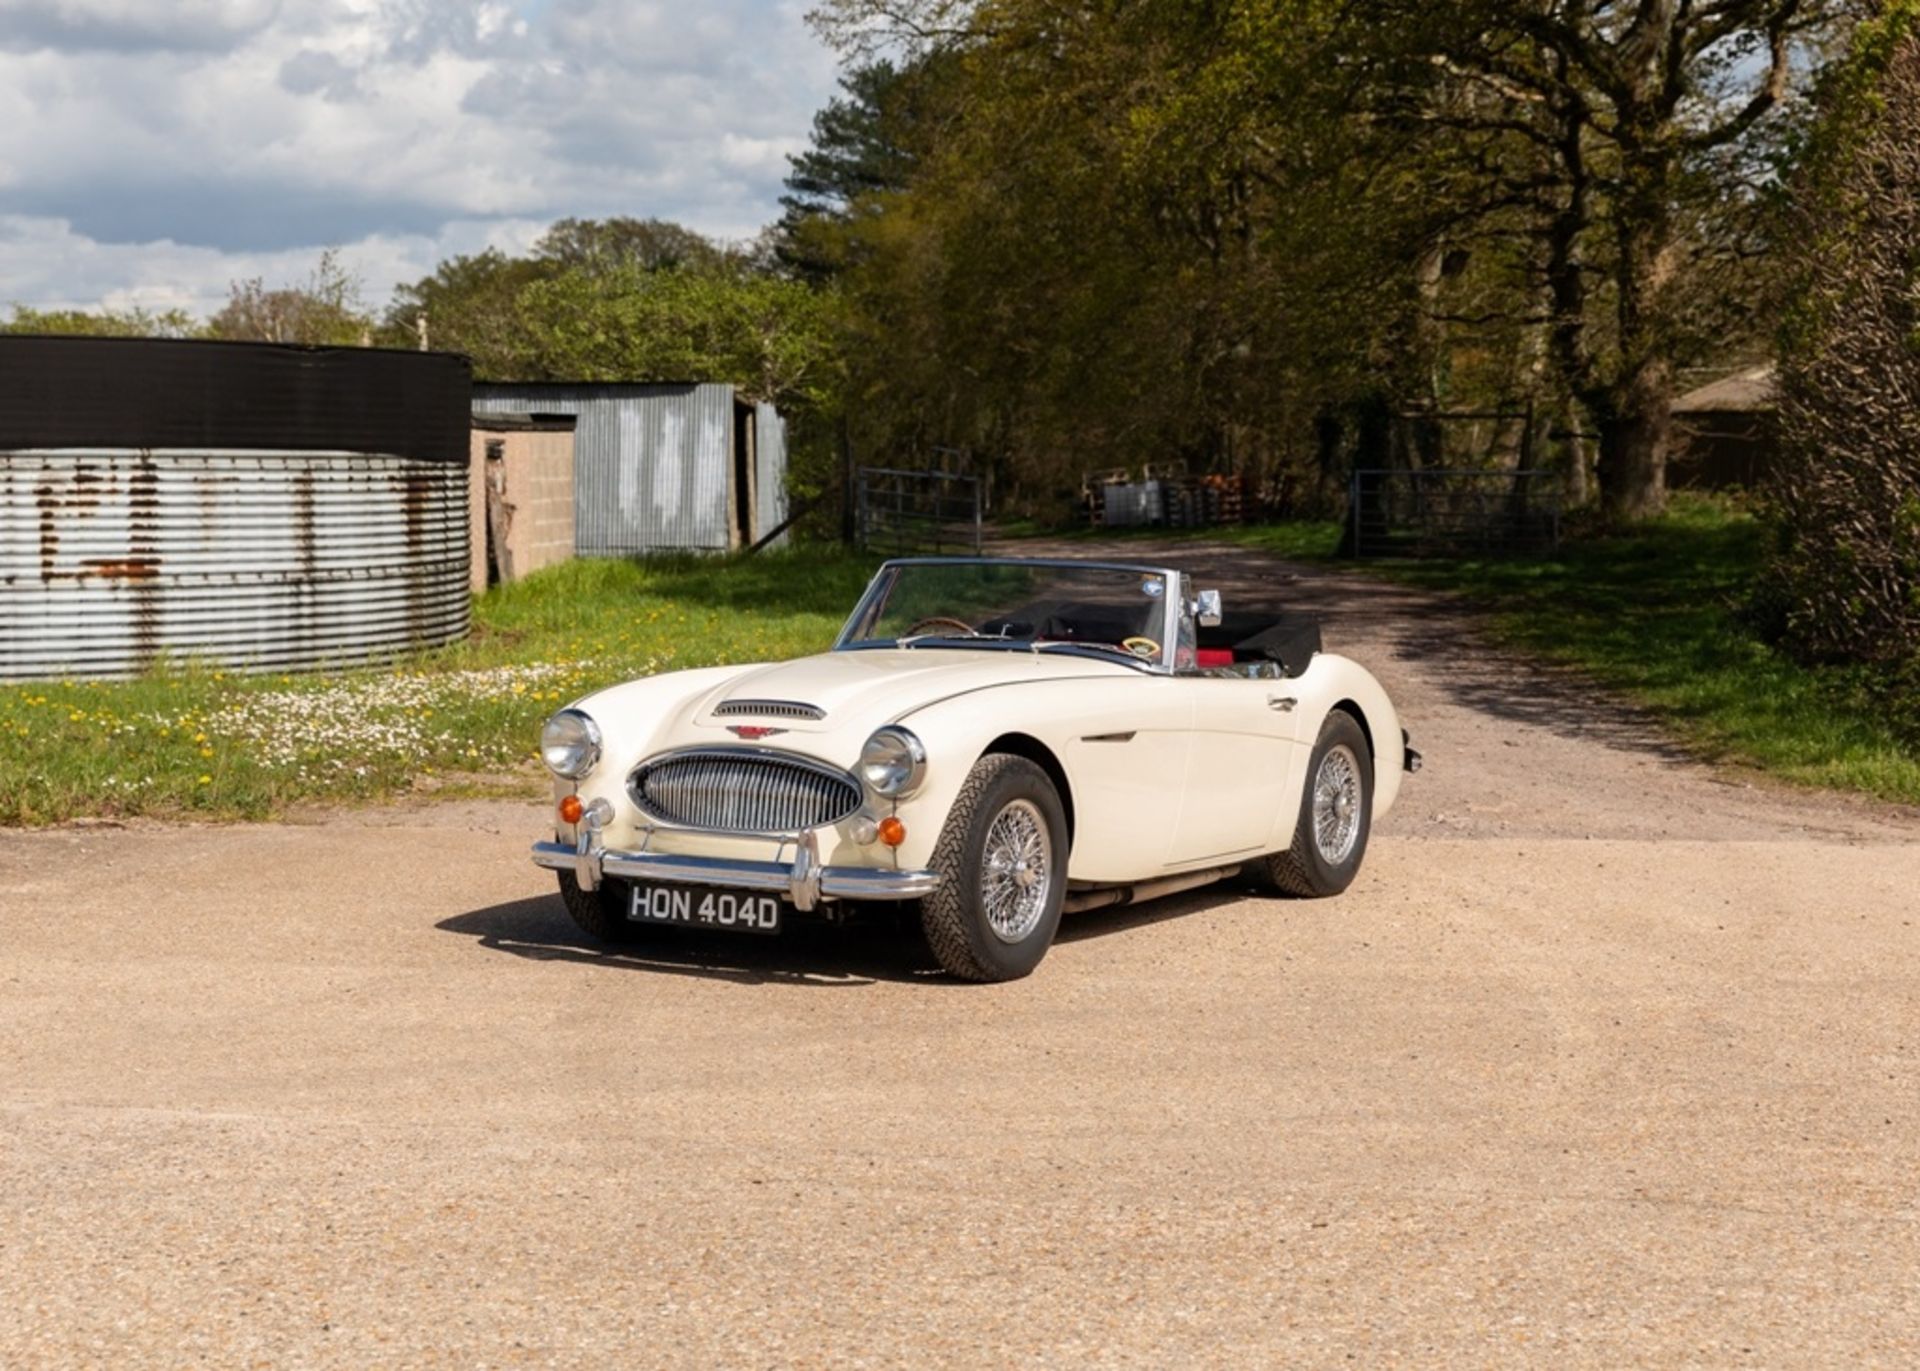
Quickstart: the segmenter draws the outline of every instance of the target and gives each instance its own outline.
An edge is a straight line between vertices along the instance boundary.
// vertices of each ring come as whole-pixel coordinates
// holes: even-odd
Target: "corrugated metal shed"
[[[765,416],[739,400],[732,386],[710,383],[488,383],[474,386],[475,413],[560,414],[575,416],[575,544],[580,555],[626,555],[677,550],[722,551],[749,544],[784,519],[786,455],[784,421],[767,406]]]

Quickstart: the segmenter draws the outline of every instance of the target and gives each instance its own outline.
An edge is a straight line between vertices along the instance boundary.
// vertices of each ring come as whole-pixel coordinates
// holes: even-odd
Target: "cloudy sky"
[[[814,111],[834,88],[833,58],[803,25],[806,0],[42,0],[0,0],[0,305],[218,308],[230,279],[262,275],[271,283],[305,278],[323,247],[337,246],[373,305],[444,256],[490,245],[519,250],[556,217],[625,214],[670,218],[719,237],[746,238],[775,216],[786,154],[803,146]]]

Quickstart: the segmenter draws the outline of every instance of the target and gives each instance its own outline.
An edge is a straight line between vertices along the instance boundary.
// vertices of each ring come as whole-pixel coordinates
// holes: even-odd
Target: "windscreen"
[[[842,648],[909,646],[1080,648],[1160,662],[1168,577],[1156,572],[1107,568],[984,562],[899,565],[883,569],[838,646]]]

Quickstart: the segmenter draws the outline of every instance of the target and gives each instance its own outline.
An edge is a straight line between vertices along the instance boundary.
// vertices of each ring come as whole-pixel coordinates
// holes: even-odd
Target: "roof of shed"
[[[1769,362],[1739,371],[1681,396],[1674,401],[1672,408],[1676,414],[1701,413],[1748,413],[1772,410],[1775,406],[1775,365]]]

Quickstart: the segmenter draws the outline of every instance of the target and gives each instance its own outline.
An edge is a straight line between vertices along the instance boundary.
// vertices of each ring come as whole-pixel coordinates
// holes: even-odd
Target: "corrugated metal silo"
[[[0,679],[125,676],[165,656],[248,670],[354,664],[459,638],[468,628],[467,412],[469,379],[465,361],[448,355],[151,341],[0,338]]]

